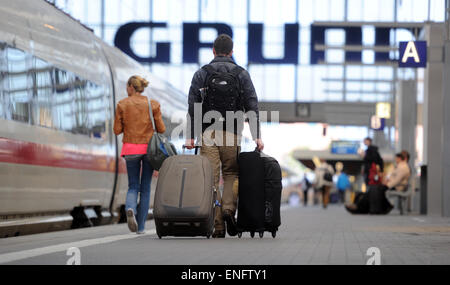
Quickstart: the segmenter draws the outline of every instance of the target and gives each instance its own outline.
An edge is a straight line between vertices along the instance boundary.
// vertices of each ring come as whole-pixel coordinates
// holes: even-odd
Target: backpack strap
[[[244,93],[241,81],[239,79],[239,74],[244,71],[244,68],[243,68],[238,65],[237,65],[231,69],[230,72],[237,80],[238,87],[239,93],[239,103],[241,108],[243,109],[244,104],[243,99],[243,93]]]
[[[230,72],[231,74],[237,78],[239,75],[239,74],[245,69],[241,67],[237,65],[231,69]]]
[[[233,76],[238,77],[238,75],[245,69],[237,65],[231,69],[229,73],[231,73]],[[209,64],[202,66],[202,69],[206,71],[208,75],[218,72]]]
[[[229,73],[232,75],[237,79],[239,88],[240,89],[240,93],[242,93],[242,89],[241,82],[239,79],[239,74],[244,71],[244,68],[241,67],[237,65],[231,69]]]
[[[208,75],[215,73],[217,71],[209,64],[205,65],[201,68],[204,70],[208,73]]]
[[[203,85],[203,87],[206,87],[208,80],[211,76],[212,75],[217,72],[216,71],[210,64],[209,64],[202,66],[202,69],[206,71],[207,75],[206,73],[205,79]]]

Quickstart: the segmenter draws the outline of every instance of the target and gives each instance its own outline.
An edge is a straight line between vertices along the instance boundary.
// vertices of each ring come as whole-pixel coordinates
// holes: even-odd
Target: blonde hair
[[[127,84],[129,85],[127,86],[132,86],[136,91],[137,92],[142,93],[147,86],[148,86],[149,82],[145,79],[137,75],[135,75],[130,77]]]

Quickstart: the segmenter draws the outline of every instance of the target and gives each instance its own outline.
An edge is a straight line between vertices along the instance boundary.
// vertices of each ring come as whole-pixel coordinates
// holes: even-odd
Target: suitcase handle
[[[194,145],[195,151],[195,155],[198,155],[198,151],[200,147],[201,146],[196,145],[195,147]],[[187,149],[186,145],[182,145],[183,153],[184,154],[186,147]]]

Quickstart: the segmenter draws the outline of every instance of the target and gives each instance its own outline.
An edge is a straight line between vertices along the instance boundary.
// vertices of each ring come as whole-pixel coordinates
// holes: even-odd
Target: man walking
[[[364,177],[366,185],[370,185],[372,184],[382,182],[378,174],[377,165],[381,174],[384,170],[384,163],[378,150],[378,147],[372,144],[372,138],[368,137],[364,139],[364,143],[368,149],[364,152],[363,161],[363,168],[362,173]]]
[[[250,118],[250,129],[258,150],[263,150],[264,146],[260,136],[259,124],[258,101],[254,87],[249,74],[246,70],[236,64],[232,58],[233,50],[233,41],[228,35],[222,34],[215,39],[213,49],[214,59],[195,73],[192,80],[188,100],[189,107],[188,114],[187,138],[185,144],[188,149],[193,149],[196,137],[201,143],[201,154],[208,158],[213,168],[216,189],[218,189],[221,171],[223,177],[224,185],[222,198],[219,192],[217,199],[220,205],[216,205],[214,238],[225,238],[225,228],[230,236],[237,235],[235,215],[237,204],[237,196],[233,191],[233,186],[238,174],[238,168],[237,159],[240,149],[241,134],[243,129],[244,112],[253,114]],[[201,119],[201,133],[195,133],[195,123]],[[195,111],[201,109],[201,114]]]

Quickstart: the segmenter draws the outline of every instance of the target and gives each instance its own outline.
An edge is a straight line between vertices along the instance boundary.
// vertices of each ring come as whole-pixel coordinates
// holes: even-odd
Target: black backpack
[[[238,76],[244,69],[238,66],[235,67],[228,72],[223,72],[217,71],[210,65],[206,65],[202,67],[207,73],[205,84],[205,90],[203,100],[203,109],[205,112],[214,110],[220,112],[225,120],[227,111],[231,111],[235,112],[239,110],[243,110],[243,106],[241,96],[242,92]]]

